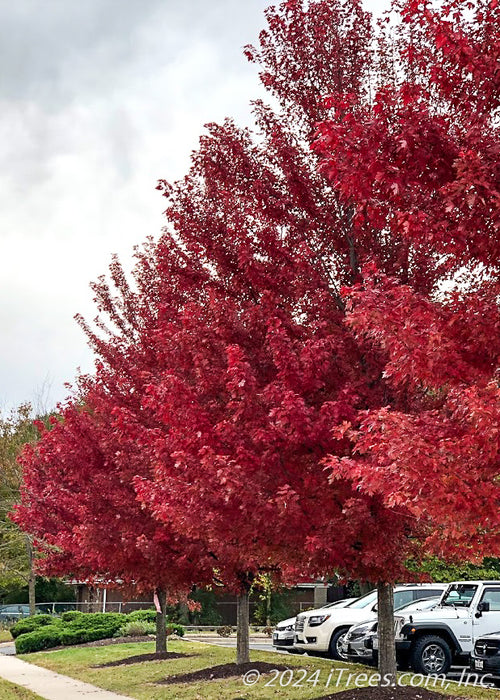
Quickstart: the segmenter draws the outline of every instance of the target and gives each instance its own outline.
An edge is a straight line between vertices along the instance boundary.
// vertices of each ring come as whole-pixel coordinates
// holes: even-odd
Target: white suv
[[[280,651],[287,651],[294,652],[293,647],[295,636],[295,626],[296,618],[294,617],[279,622],[274,630],[272,640],[273,646]],[[322,610],[334,607],[342,608],[356,600],[356,598],[347,598],[341,600],[325,604]]]
[[[338,660],[346,658],[342,651],[342,642],[347,631],[354,624],[377,617],[377,591],[375,590],[358,599],[341,609],[322,609],[309,611],[299,614],[296,619],[294,648],[302,652],[328,652],[331,657]],[[394,588],[394,607],[397,609],[414,601],[429,597],[440,596],[447,587],[447,584],[403,584]]]

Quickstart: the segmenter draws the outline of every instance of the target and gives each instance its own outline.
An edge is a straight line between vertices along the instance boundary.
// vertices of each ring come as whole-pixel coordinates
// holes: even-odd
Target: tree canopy
[[[240,593],[259,571],[274,570],[285,576],[339,571],[384,585],[408,575],[405,561],[428,554],[473,559],[499,553],[499,529],[498,245],[499,207],[498,122],[500,19],[496,2],[454,0],[446,5],[399,0],[392,7],[399,20],[374,23],[356,0],[289,0],[266,11],[267,25],[256,48],[245,48],[277,106],[254,102],[255,129],[241,129],[232,120],[208,125],[185,178],[176,183],[159,182],[167,203],[165,229],[159,240],[137,250],[132,282],[115,258],[109,276],[93,285],[99,316],[95,325],[80,320],[95,351],[98,396],[89,413],[70,406],[62,424],[47,432],[31,466],[35,473],[46,446],[56,439],[72,445],[71,424],[77,418],[94,432],[77,459],[70,449],[64,466],[85,489],[95,478],[107,503],[116,483],[127,492],[134,523],[147,511],[146,532],[130,527],[131,552],[138,556],[158,531],[197,542],[213,556],[218,576]],[[71,508],[68,537],[85,542],[78,496]],[[97,443],[104,450],[89,481],[85,466]],[[27,527],[31,486],[28,476],[22,519]],[[127,513],[123,513],[114,531],[127,531]],[[99,557],[96,538],[87,542],[93,558]]]

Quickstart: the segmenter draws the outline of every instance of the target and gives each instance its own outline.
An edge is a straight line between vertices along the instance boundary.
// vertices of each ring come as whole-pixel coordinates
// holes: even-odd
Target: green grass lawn
[[[0,643],[8,641],[13,641],[12,637],[9,630],[0,630]]]
[[[192,656],[184,658],[140,663],[131,665],[106,668],[91,668],[96,665],[130,656],[154,651],[153,643],[132,643],[99,647],[70,647],[62,650],[25,655],[21,657],[25,660],[109,690],[142,700],[265,700],[271,697],[289,700],[312,700],[328,693],[337,692],[346,688],[343,681],[337,685],[339,669],[344,668],[344,680],[348,672],[355,674],[370,673],[372,669],[340,662],[335,663],[326,659],[261,652],[251,652],[252,661],[261,661],[288,666],[294,670],[293,682],[298,682],[303,675],[304,681],[298,686],[279,687],[279,679],[271,686],[264,685],[272,680],[272,676],[265,676],[252,687],[245,687],[241,678],[159,686],[157,682],[167,677],[235,661],[235,650],[193,642],[173,641],[169,643],[169,651],[183,652]],[[498,696],[498,690],[458,688],[451,682],[445,694],[484,700],[495,700]],[[314,672],[319,682],[314,685],[314,678],[309,680]],[[329,676],[331,681],[329,687],[324,687]],[[298,673],[303,668],[307,675]],[[355,687],[354,682],[348,687]]]
[[[3,700],[42,700],[40,696],[35,694],[30,691],[2,679],[0,679],[0,698]]]

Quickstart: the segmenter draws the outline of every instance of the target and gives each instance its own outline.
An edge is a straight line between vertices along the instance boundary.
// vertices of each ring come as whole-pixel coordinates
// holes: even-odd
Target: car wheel
[[[337,660],[341,660],[345,661],[349,659],[342,651],[342,645],[344,638],[347,633],[349,628],[345,627],[335,631],[332,636],[330,640],[329,649],[329,654],[330,658]]]
[[[414,645],[411,655],[411,664],[414,671],[423,675],[440,674],[447,674],[451,666],[452,656],[450,648],[447,642],[442,637],[429,635],[420,638]]]

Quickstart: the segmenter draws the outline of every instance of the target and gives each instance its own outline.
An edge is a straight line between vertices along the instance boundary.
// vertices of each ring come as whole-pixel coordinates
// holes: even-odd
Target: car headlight
[[[309,619],[308,624],[310,627],[322,625],[326,620],[330,618],[329,614],[326,615],[321,615],[311,616]]]
[[[401,617],[396,617],[395,620],[395,635],[396,637],[400,637],[403,626],[406,624],[405,618]]]
[[[347,636],[351,639],[355,639],[364,636],[373,629],[374,623],[369,623],[371,624],[366,624],[355,627],[350,629]]]

